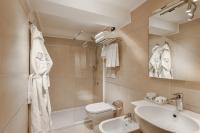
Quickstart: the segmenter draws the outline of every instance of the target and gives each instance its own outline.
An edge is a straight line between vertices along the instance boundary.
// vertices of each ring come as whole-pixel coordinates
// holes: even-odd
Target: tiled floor
[[[54,130],[53,133],[94,133],[94,131],[86,126],[89,126],[85,124],[79,124],[77,125],[65,128]]]

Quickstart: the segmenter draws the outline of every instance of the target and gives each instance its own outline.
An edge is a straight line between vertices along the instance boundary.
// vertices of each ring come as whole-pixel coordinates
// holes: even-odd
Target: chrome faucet
[[[128,119],[129,121],[133,121],[134,119],[134,113],[129,113],[125,115],[124,119]]]
[[[177,102],[176,103],[176,107],[177,111],[183,111],[183,93],[177,93],[173,94],[175,97],[168,99],[168,102],[173,101]]]

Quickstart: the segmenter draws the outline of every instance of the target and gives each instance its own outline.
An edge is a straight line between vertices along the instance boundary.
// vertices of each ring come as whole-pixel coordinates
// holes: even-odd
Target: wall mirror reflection
[[[149,77],[169,79],[183,80],[192,81],[200,81],[200,1],[194,0],[176,0],[153,12],[153,15],[149,19]]]

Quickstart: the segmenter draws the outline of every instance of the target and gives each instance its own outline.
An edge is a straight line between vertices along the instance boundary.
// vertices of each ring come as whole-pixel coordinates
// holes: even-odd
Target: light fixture
[[[188,6],[186,12],[188,16],[189,16],[188,21],[190,21],[194,18],[194,14],[196,10],[197,6],[195,2],[199,1],[197,0],[189,0],[188,2]]]
[[[189,19],[193,19],[194,15],[194,14],[191,13],[189,17]]]
[[[190,17],[186,20],[191,21],[193,20],[193,17]]]
[[[194,13],[190,12],[186,14],[189,16],[193,16],[193,14]]]
[[[188,17],[188,21],[191,21],[194,17],[197,7],[197,2],[199,2],[199,0],[179,0],[181,1],[168,5],[166,5],[159,10],[153,13],[156,14],[159,12],[160,14],[160,16],[173,11],[177,8],[182,6],[186,4],[187,4],[187,8],[186,11],[185,11]]]
[[[185,13],[189,13],[193,10],[189,9],[185,11],[187,12]]]
[[[192,1],[190,0],[188,2],[188,6],[186,12],[187,13],[191,12],[192,10]]]
[[[198,2],[198,0],[191,0],[194,2]]]

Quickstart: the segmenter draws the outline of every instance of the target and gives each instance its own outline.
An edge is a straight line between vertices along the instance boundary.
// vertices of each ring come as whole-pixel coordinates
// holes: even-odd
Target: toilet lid
[[[113,106],[110,105],[106,103],[102,102],[98,103],[96,103],[87,105],[85,108],[87,112],[92,113],[99,113],[108,111],[113,110]]]

